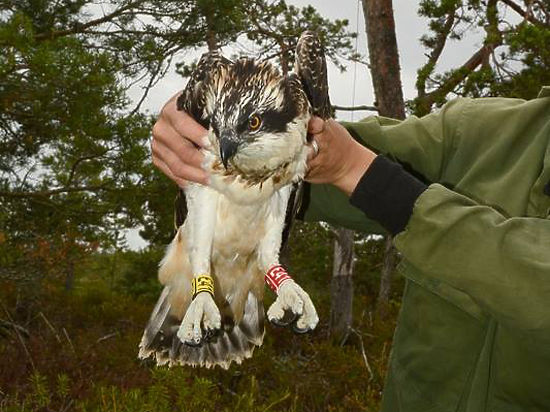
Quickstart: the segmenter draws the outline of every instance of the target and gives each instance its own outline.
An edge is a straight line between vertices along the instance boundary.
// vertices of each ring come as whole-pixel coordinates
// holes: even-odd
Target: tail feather
[[[239,328],[252,344],[258,346],[262,345],[265,328],[264,321],[264,309],[261,301],[250,297],[254,296],[250,293],[245,306],[243,318],[241,322],[238,326]]]
[[[198,347],[193,347],[186,345],[179,340],[177,333],[181,320],[172,315],[170,311],[170,287],[166,285],[154,309],[140,344],[139,358],[143,359],[152,357],[158,365],[182,365],[201,366],[209,368],[218,365],[227,370],[232,361],[240,363],[245,359],[251,357],[255,347],[262,344],[264,333],[264,312],[262,304],[254,294],[250,292],[247,298],[242,319],[239,323],[225,330],[217,338]]]
[[[154,355],[158,363],[163,361],[167,354],[169,347],[170,338],[176,333],[179,326],[179,320],[170,313],[171,306],[168,297],[170,293],[170,289],[167,285],[163,290],[154,308],[139,346],[139,358],[145,358]]]

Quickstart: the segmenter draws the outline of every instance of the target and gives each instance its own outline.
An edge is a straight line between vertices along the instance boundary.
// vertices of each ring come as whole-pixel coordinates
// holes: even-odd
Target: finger
[[[308,145],[308,151],[306,159],[307,162],[309,162],[317,156],[317,153],[311,145]]]
[[[323,159],[324,155],[323,154],[319,154],[307,163],[307,171],[305,177],[304,175],[304,180],[310,183],[326,183],[322,177],[325,172],[326,174],[326,166]]]
[[[280,293],[280,297],[282,298],[284,307],[291,310],[295,314],[300,316],[303,312],[303,302],[301,298],[297,293],[294,286],[293,288],[285,291],[285,293]]]
[[[321,133],[325,130],[325,121],[321,118],[316,116],[312,116],[308,124],[308,133],[313,135]]]
[[[168,118],[169,122],[178,134],[188,139],[200,147],[205,148],[210,145],[207,137],[208,131],[191,117],[190,115],[182,111],[176,111],[176,113]]]
[[[193,326],[193,340],[195,344],[200,344],[200,343],[202,339],[202,333],[201,329],[200,320],[195,319],[195,322]]]
[[[182,162],[179,157],[160,142],[153,142],[152,147],[155,155],[153,158],[154,163],[160,168],[161,162],[166,166],[172,176],[180,181],[184,181],[188,180],[206,185],[208,182],[208,175],[204,170]],[[158,165],[154,162],[157,161]]]
[[[318,135],[314,138],[316,139],[318,150],[316,154],[312,146],[308,152],[307,159],[307,172],[305,177],[307,181],[308,178],[316,174],[319,168],[323,168],[326,156],[326,145],[323,143],[321,143],[321,139],[322,135]],[[325,149],[321,149],[324,145]]]
[[[193,329],[192,314],[189,309],[188,309],[181,324],[177,333],[178,338],[183,342],[191,341],[193,334]]]
[[[184,188],[188,182],[186,180],[179,178],[173,174],[166,164],[161,160],[157,157],[153,157],[153,164],[163,173],[174,182],[181,188]]]
[[[162,143],[167,148],[178,156],[183,162],[199,169],[204,159],[203,153],[198,149],[188,140],[182,137],[169,123],[163,122],[157,122],[154,126],[152,131],[153,137],[152,146],[157,142]]]
[[[213,300],[212,299],[206,306],[204,322],[205,327],[209,329],[217,329],[221,328],[221,316],[218,309]]]

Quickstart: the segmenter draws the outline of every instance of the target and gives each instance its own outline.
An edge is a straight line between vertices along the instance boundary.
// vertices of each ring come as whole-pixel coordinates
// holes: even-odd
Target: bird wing
[[[180,226],[185,222],[187,215],[188,211],[186,199],[184,190],[180,188],[174,202],[174,221],[175,231],[177,231]]]
[[[211,51],[202,55],[183,92],[177,99],[177,109],[182,110],[186,112],[208,130],[210,121],[206,110],[206,96],[207,86],[213,75],[218,72],[220,67],[232,64],[230,60],[226,58],[217,51]]]
[[[289,77],[298,77],[302,87],[310,103],[313,114],[327,120],[332,116],[332,108],[328,92],[328,81],[326,61],[324,49],[318,36],[313,31],[306,31],[300,37],[297,44],[295,65],[294,72],[289,75]],[[294,218],[302,215],[303,209],[308,206],[306,203],[309,196],[305,193],[310,189],[303,181],[294,184],[287,207],[281,250],[286,246]]]
[[[205,128],[208,129],[210,125],[210,120],[205,109],[206,105],[206,93],[207,85],[213,73],[222,66],[232,64],[230,60],[221,55],[218,51],[212,51],[203,54],[200,59],[189,80],[184,90],[177,100],[177,110],[186,112]],[[174,222],[176,231],[185,221],[188,213],[184,190],[179,189],[178,193],[174,202]]]
[[[302,83],[303,88],[311,105],[313,114],[327,120],[332,116],[332,109],[328,92],[328,80],[325,53],[324,49],[318,36],[313,31],[305,31],[297,42],[295,65],[294,71],[299,77]]]

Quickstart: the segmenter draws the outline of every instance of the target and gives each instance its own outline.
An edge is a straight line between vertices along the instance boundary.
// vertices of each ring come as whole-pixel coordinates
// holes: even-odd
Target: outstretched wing
[[[220,66],[233,63],[216,51],[212,51],[202,55],[184,90],[177,100],[177,109],[186,112],[205,128],[208,129],[210,121],[205,110],[206,102],[206,84],[209,78]],[[176,231],[184,222],[187,215],[187,208],[184,191],[180,188],[174,203],[174,222]]]
[[[298,76],[302,86],[311,106],[313,114],[327,120],[332,116],[332,108],[328,92],[328,81],[326,61],[324,49],[317,35],[311,31],[307,31],[303,33],[298,41],[296,51],[296,60],[294,73],[289,76]],[[310,188],[305,183],[299,182],[294,185],[287,207],[281,251],[286,246],[294,218],[300,215],[302,211],[307,205],[306,203],[309,197],[306,192]]]
[[[294,70],[301,80],[303,88],[311,104],[313,114],[327,120],[332,116],[332,109],[328,92],[328,81],[326,61],[324,49],[318,36],[313,31],[306,31],[301,36],[297,44]]]

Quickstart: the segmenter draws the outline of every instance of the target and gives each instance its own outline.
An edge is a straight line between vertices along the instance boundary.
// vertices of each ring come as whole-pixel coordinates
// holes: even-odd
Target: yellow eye
[[[251,131],[255,131],[258,130],[261,124],[261,120],[259,116],[258,115],[254,115],[250,117],[249,122],[249,128]]]

